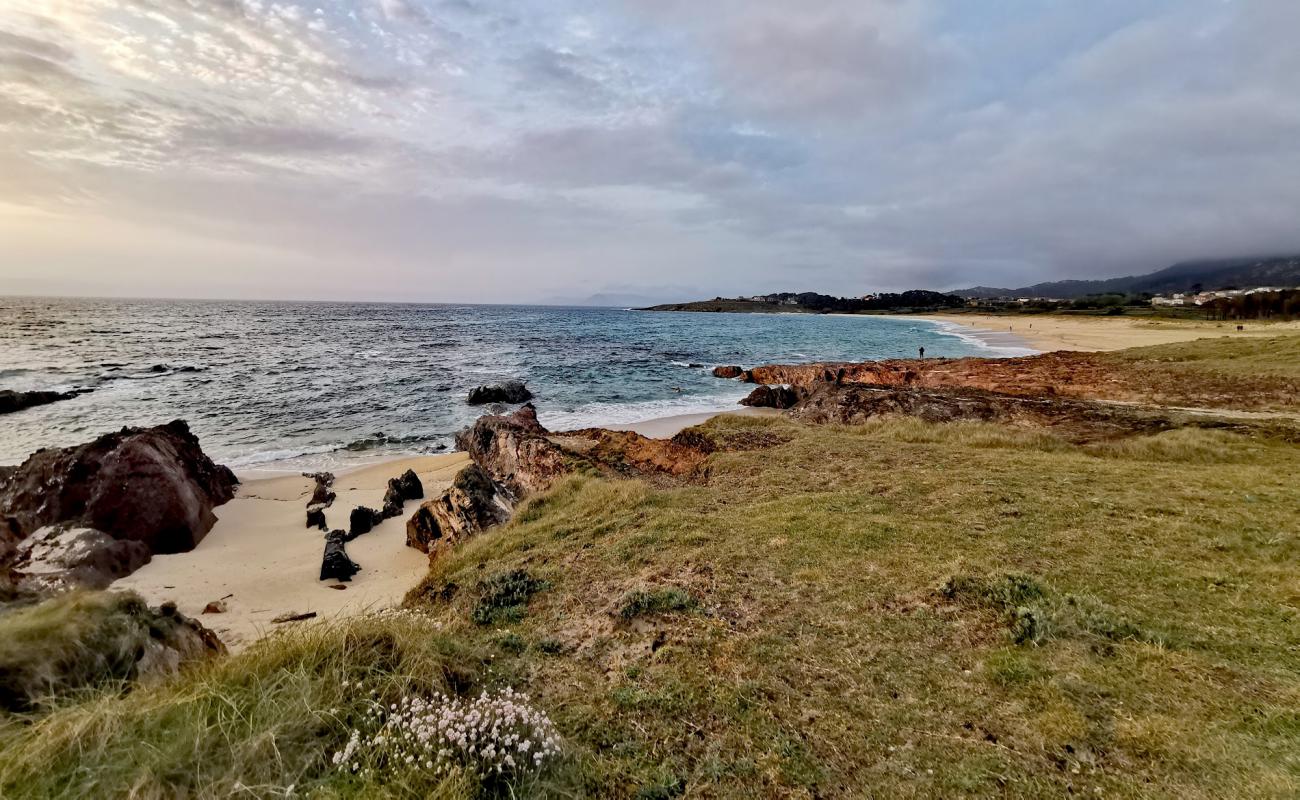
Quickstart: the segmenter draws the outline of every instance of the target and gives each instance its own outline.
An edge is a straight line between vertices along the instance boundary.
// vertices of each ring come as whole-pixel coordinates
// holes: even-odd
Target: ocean
[[[400,455],[428,453],[452,446],[452,436],[485,410],[465,403],[470,387],[510,378],[523,379],[534,393],[540,420],[552,430],[621,423],[733,407],[752,387],[710,376],[712,366],[912,357],[924,346],[927,356],[1020,355],[1029,351],[989,345],[949,324],[876,316],[646,312],[603,308],[269,302],[0,298],[0,389],[92,389],[79,397],[0,417],[0,464],[15,464],[40,447],[75,445],[126,425],[147,426],[185,418],[211,457],[238,470],[338,468]]]

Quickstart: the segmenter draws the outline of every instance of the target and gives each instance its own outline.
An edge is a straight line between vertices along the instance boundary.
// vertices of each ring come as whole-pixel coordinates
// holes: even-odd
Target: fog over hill
[[[987,298],[1009,296],[1030,296],[1068,299],[1103,293],[1150,293],[1154,294],[1230,288],[1249,288],[1262,286],[1283,287],[1300,286],[1300,255],[1250,257],[1182,262],[1149,274],[1097,280],[1067,280],[1041,283],[1021,288],[1000,288],[980,286],[950,292],[966,298]]]

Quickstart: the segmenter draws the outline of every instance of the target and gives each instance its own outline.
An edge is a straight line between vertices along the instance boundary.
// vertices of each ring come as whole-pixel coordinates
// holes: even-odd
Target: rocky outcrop
[[[789,411],[792,418],[814,423],[860,424],[873,417],[890,414],[912,416],[931,422],[981,421],[1049,429],[1066,440],[1083,443],[1140,434],[1149,434],[1189,425],[1201,427],[1233,427],[1229,423],[1209,418],[1184,418],[1161,410],[1079,400],[1057,396],[1027,397],[960,387],[922,388],[849,384],[819,383],[807,388],[794,389],[799,399]]]
[[[712,375],[717,378],[730,379],[741,377],[744,372],[742,367],[734,365],[715,366],[712,371]]]
[[[706,477],[705,459],[716,448],[710,437],[689,429],[670,440],[649,439],[633,432],[592,429],[554,433],[539,424],[534,406],[527,404],[513,414],[480,417],[473,426],[457,435],[457,445],[469,455],[473,464],[460,472],[451,488],[439,497],[423,504],[407,524],[407,544],[434,555],[443,547],[505,521],[516,504],[529,495],[547,489],[559,479],[574,472],[599,473],[613,476],[642,477],[678,482]]]
[[[232,499],[238,480],[228,468],[214,464],[202,451],[197,440],[183,420],[152,428],[127,428],[78,447],[39,450],[16,469],[0,487],[0,565],[13,565],[18,543],[42,529],[54,526],[93,529],[114,540],[141,542],[150,554],[185,552],[193,548],[217,521],[212,509]]]
[[[476,387],[469,392],[468,401],[469,405],[483,405],[493,403],[503,403],[512,404],[523,403],[533,398],[533,394],[527,388],[523,382],[516,380],[511,380],[496,384]]]
[[[453,544],[506,521],[509,517],[513,505],[511,499],[483,468],[474,463],[458,472],[451,487],[438,498],[423,503],[407,523],[407,545],[432,555]]]
[[[741,405],[761,408],[790,409],[798,402],[798,393],[790,387],[781,385],[772,386],[760,385],[752,391],[750,395],[740,401]]]
[[[334,580],[348,582],[362,568],[348,557],[345,546],[350,537],[340,529],[328,533],[325,538],[325,544],[319,581]]]
[[[88,528],[51,526],[41,529],[17,543],[12,568],[17,575],[16,588],[20,592],[36,594],[64,591],[79,588],[103,589],[116,579],[130,574],[151,560],[151,553],[147,545],[142,541],[116,539],[100,531]]]
[[[799,389],[823,382],[927,389],[970,388],[1023,397],[1061,396],[1085,400],[1116,401],[1168,406],[1255,409],[1293,409],[1300,406],[1300,379],[1277,374],[1215,374],[1200,370],[1186,370],[1155,353],[1145,356],[1143,349],[1116,353],[1054,352],[1015,358],[978,358],[907,360],[901,359],[865,362],[759,366],[746,371],[742,377],[746,381],[767,385],[788,385]]]
[[[215,633],[177,611],[173,603],[152,609],[138,596],[130,593],[78,592],[56,596],[35,606],[13,610],[0,620],[7,635],[0,638],[0,709],[16,712],[31,712],[71,692],[91,687],[122,682],[152,682],[174,675],[185,666],[226,652]]]
[[[562,449],[547,438],[549,432],[538,422],[535,408],[529,403],[512,414],[480,417],[473,426],[456,434],[456,444],[497,483],[501,485],[510,497],[521,498],[529,493],[545,489],[558,477],[568,473],[572,467],[571,461]]]

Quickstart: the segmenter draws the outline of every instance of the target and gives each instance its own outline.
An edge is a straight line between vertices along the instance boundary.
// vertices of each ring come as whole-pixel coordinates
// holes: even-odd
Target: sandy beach
[[[1245,330],[1238,333],[1235,322],[1163,320],[1118,317],[1008,316],[962,314],[928,314],[916,318],[958,324],[981,336],[1014,336],[1036,350],[1106,351],[1149,345],[1165,344],[1219,336],[1267,336],[1300,331],[1299,322],[1243,322]]]
[[[219,521],[192,552],[158,556],[135,573],[114,583],[114,588],[137,591],[152,605],[174,600],[182,612],[195,617],[214,630],[229,648],[237,651],[278,627],[271,620],[285,614],[315,612],[319,618],[338,617],[397,605],[428,570],[427,556],[405,545],[405,523],[417,505],[408,502],[403,516],[389,520],[347,544],[349,556],[363,567],[349,584],[318,580],[324,543],[321,531],[305,528],[305,509],[313,483],[300,475],[249,479],[240,486],[236,498],[215,510]],[[428,498],[442,492],[468,460],[463,453],[398,459],[338,474],[335,485],[338,497],[326,512],[329,527],[347,529],[349,511],[359,504],[379,508],[388,480],[411,468],[419,474]],[[212,601],[224,601],[227,611],[219,614],[201,614],[205,606]]]

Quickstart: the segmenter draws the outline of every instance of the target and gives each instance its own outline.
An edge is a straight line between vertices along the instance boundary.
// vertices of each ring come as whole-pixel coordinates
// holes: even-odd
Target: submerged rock
[[[513,404],[522,403],[532,399],[533,395],[523,382],[516,380],[510,380],[498,384],[479,386],[469,391],[468,400],[469,405],[483,405],[493,403],[504,403]]]
[[[77,447],[39,450],[13,471],[0,487],[0,566],[13,564],[18,542],[49,526],[93,529],[116,540],[141,542],[150,554],[186,552],[194,547],[217,522],[212,509],[232,499],[238,480],[228,468],[215,464],[204,453],[184,420],[153,428],[126,428]]]
[[[91,390],[86,390],[66,392],[44,391],[38,391],[22,392],[10,390],[0,390],[0,414],[15,413],[29,408],[73,398]]]
[[[512,502],[505,490],[480,466],[472,464],[459,471],[452,485],[441,497],[423,503],[407,523],[407,544],[426,553],[434,552],[506,521],[511,513]]]

